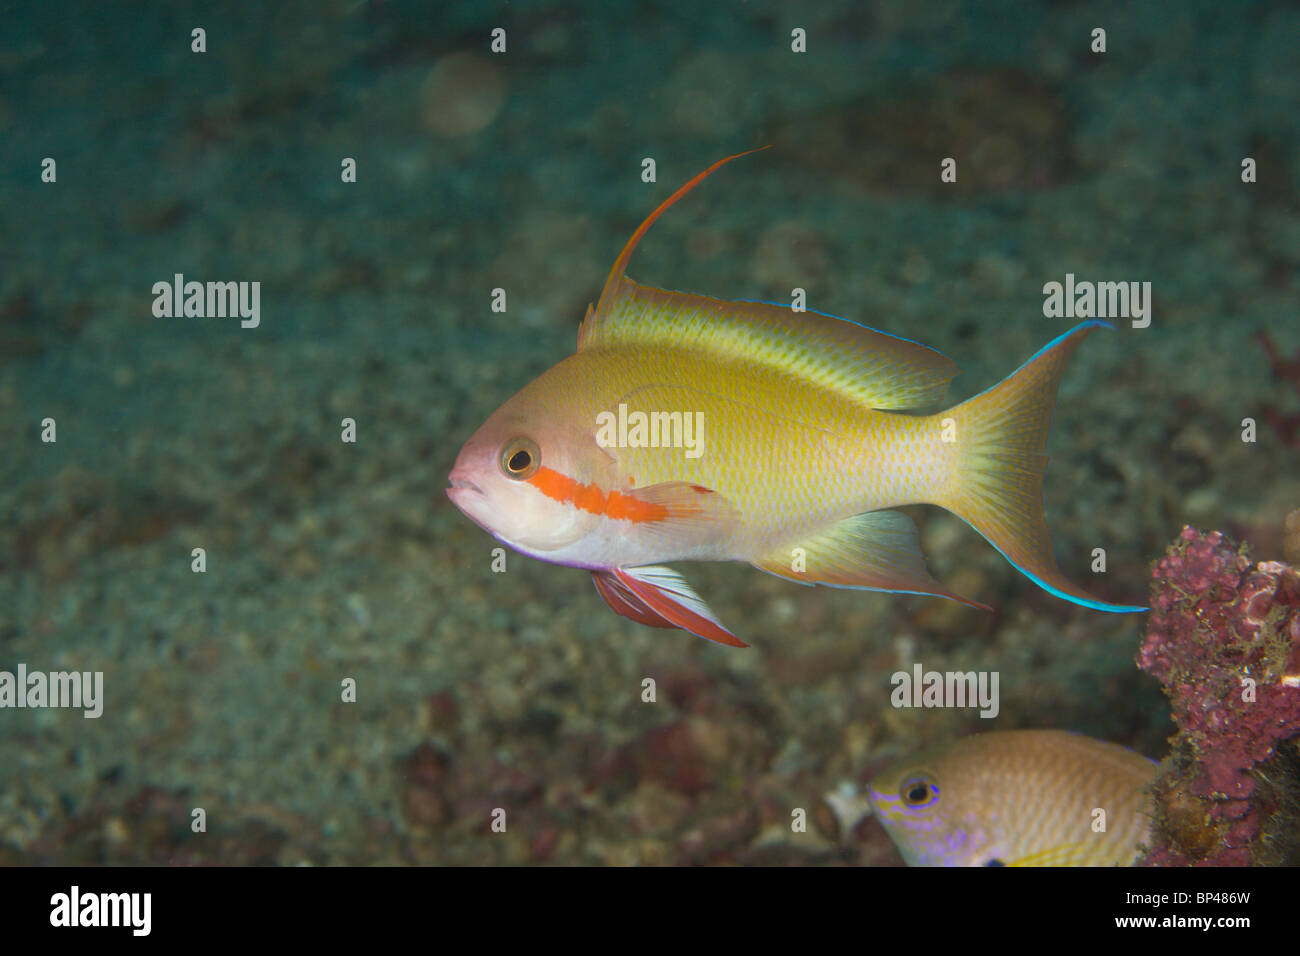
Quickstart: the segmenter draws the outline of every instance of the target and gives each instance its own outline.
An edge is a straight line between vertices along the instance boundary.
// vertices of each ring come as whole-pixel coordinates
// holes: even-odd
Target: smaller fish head
[[[866,794],[876,816],[909,866],[994,866],[1007,864],[994,810],[980,802],[985,791],[1005,788],[1005,782],[990,776],[968,749],[960,746],[936,747],[893,765],[870,781]]]
[[[508,404],[492,416],[464,445],[449,476],[448,498],[466,515],[499,540],[524,553],[540,556],[571,546],[595,531],[601,518],[544,492],[546,476],[562,475],[580,482],[610,479],[606,474],[594,475],[603,460],[613,465],[597,446],[592,435],[575,434],[567,427],[512,414]]]
[[[931,865],[929,847],[938,831],[944,827],[942,790],[936,773],[922,764],[911,763],[907,765],[896,765],[873,779],[868,787],[867,796],[874,813],[909,865]]]

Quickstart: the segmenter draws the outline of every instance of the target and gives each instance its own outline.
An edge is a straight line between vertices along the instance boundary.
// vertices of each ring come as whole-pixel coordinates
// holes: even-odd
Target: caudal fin
[[[1057,565],[1044,513],[1042,483],[1048,461],[1046,447],[1059,383],[1070,356],[1089,333],[1110,324],[1094,320],[1079,325],[1051,342],[1000,384],[938,416],[952,421],[955,432],[955,460],[953,477],[943,496],[936,502],[964,519],[998,549],[1015,567],[1045,590],[1069,601],[1095,609],[1112,612],[1137,612],[1147,608],[1112,604],[1098,600],[1066,579]]]

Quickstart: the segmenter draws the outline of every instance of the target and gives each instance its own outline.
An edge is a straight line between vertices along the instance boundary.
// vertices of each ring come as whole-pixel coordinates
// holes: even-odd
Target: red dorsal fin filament
[[[615,261],[604,286],[595,311],[597,317],[602,314],[624,274],[634,249],[653,223],[668,209],[717,169],[735,159],[770,148],[771,144],[731,155],[717,161],[688,181],[665,200],[646,218],[632,235]]]

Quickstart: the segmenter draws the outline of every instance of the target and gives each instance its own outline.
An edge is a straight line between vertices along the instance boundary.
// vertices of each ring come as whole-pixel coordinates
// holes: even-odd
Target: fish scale
[[[645,412],[700,412],[706,427],[702,457],[690,460],[678,449],[646,448],[611,449],[619,470],[634,487],[670,482],[691,482],[707,486],[731,501],[745,517],[713,556],[719,559],[746,559],[837,519],[866,511],[926,500],[926,486],[937,486],[944,474],[937,458],[931,457],[928,468],[919,432],[927,427],[924,420],[870,412],[808,383],[787,378],[765,366],[738,362],[723,366],[708,354],[639,354],[632,350],[599,357],[599,362],[627,366],[628,376],[607,386],[597,374],[589,377],[594,408],[609,410],[625,400]],[[708,387],[629,387],[633,375],[642,382],[707,381]],[[754,469],[754,461],[773,462],[777,467]],[[772,395],[786,396],[778,408],[770,400]]]

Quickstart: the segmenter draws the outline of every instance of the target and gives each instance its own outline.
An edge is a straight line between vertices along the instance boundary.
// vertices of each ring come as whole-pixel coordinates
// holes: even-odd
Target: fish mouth
[[[479,486],[453,472],[448,478],[448,486],[445,490],[446,495],[453,505],[480,527],[493,534],[489,515],[491,511],[487,497]]]
[[[449,491],[461,489],[472,491],[482,495],[481,489],[472,482],[462,479],[454,477],[449,477]]]
[[[470,480],[461,477],[454,471],[448,478],[448,487],[444,490],[447,497],[463,512],[478,522],[474,514],[486,499],[482,489]]]
[[[465,476],[471,471],[457,463],[452,469],[448,477],[448,494],[454,491],[468,491],[479,495],[483,494],[482,489]]]

